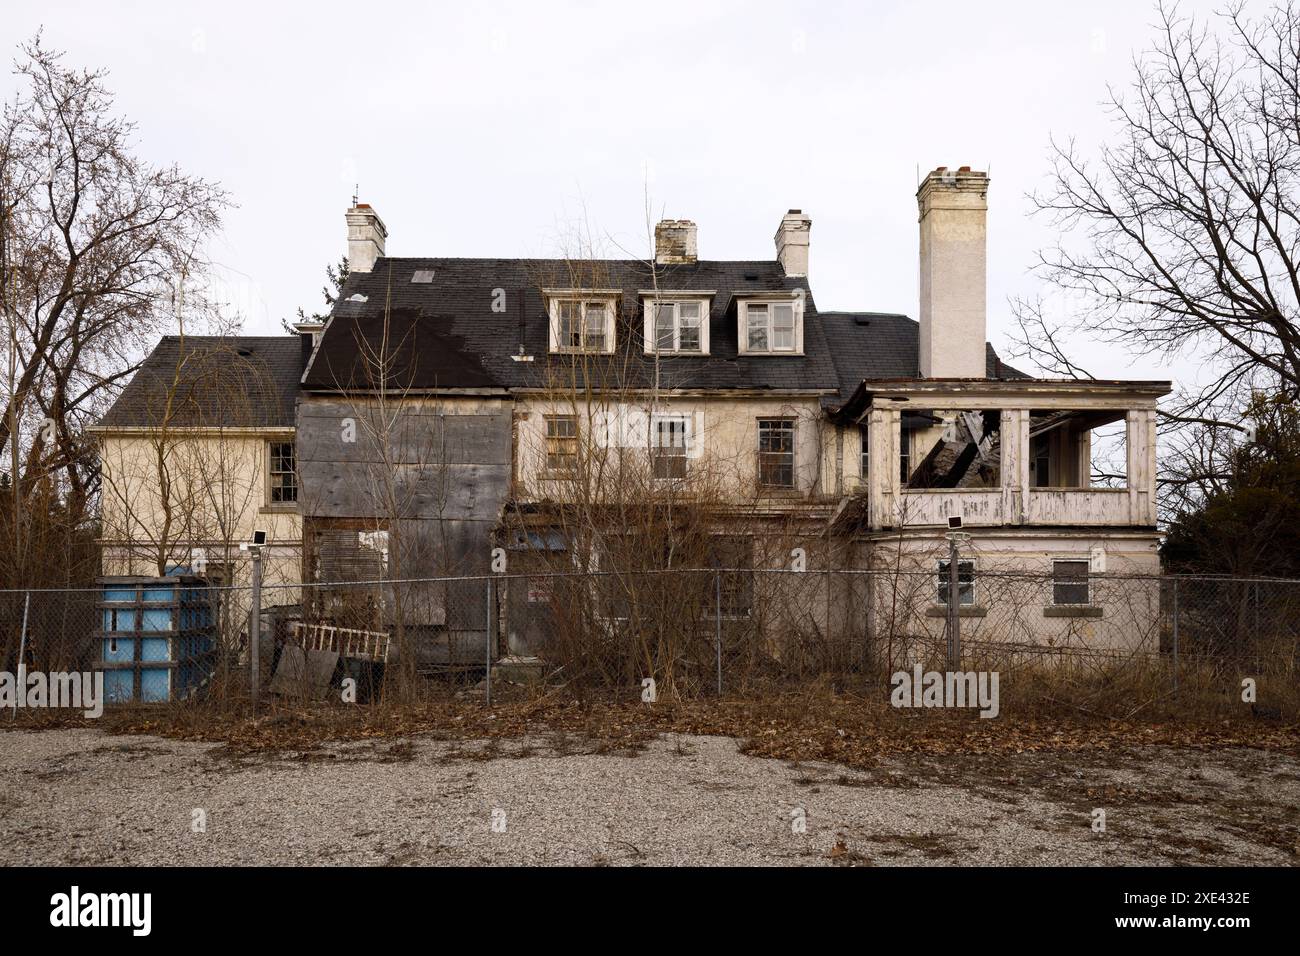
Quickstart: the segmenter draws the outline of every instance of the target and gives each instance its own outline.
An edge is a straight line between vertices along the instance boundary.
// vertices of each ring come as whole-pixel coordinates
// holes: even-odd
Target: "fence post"
[[[723,692],[722,653],[722,616],[720,583],[721,579],[721,571],[715,571],[715,633],[717,680],[717,691],[720,697]]]
[[[486,582],[485,648],[485,704],[490,707],[492,700],[491,673],[492,655],[492,612],[493,580],[489,577]]]
[[[1176,576],[1173,580],[1173,633],[1172,637],[1173,645],[1173,694],[1177,696],[1178,688],[1179,644],[1179,581]]]
[[[250,547],[252,554],[252,582],[249,630],[250,662],[250,693],[253,711],[255,717],[259,694],[260,672],[260,616],[262,564],[261,547]]]
[[[30,590],[25,592],[22,625],[20,635],[20,643],[18,657],[16,664],[17,687],[18,693],[15,694],[13,713],[13,719],[16,719],[18,697],[23,694],[26,683],[26,677],[24,661],[25,655],[25,642],[27,630],[30,600]]]
[[[960,596],[958,540],[955,533],[949,533],[950,552],[948,596],[948,631],[947,654],[949,670],[954,672],[960,669]]]

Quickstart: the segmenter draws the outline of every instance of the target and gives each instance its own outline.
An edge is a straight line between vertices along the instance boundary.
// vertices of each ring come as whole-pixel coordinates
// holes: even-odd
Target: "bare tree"
[[[1084,156],[1072,141],[1053,143],[1051,185],[1033,197],[1038,210],[1060,230],[1061,243],[1040,253],[1038,270],[1070,303],[1074,310],[1057,321],[1037,300],[1014,303],[1020,329],[1015,353],[1060,376],[1092,378],[1071,353],[1071,339],[1081,335],[1144,357],[1193,352],[1203,359],[1209,377],[1183,392],[1161,415],[1166,426],[1192,428],[1181,437],[1204,452],[1224,443],[1214,432],[1237,431],[1252,390],[1267,390],[1294,401],[1300,394],[1300,205],[1300,12],[1289,0],[1254,18],[1235,0],[1210,24],[1180,13],[1176,5],[1159,5],[1159,33],[1153,48],[1134,60],[1135,78],[1127,91],[1111,91],[1109,103],[1116,138],[1095,157]],[[1185,486],[1219,469],[1212,454],[1199,472],[1167,477]],[[1199,455],[1182,455],[1188,465]]]
[[[221,189],[172,167],[154,168],[133,153],[133,125],[115,115],[103,70],[76,70],[63,65],[61,54],[45,49],[39,35],[21,46],[16,71],[26,84],[0,118],[0,308],[3,312],[7,352],[5,392],[0,417],[0,448],[8,448],[14,556],[27,554],[23,516],[35,514],[27,502],[41,484],[55,481],[72,525],[86,519],[96,488],[95,460],[81,430],[100,415],[140,363],[148,340],[171,318],[174,290],[203,270],[198,251],[204,238],[216,229],[227,198]]]

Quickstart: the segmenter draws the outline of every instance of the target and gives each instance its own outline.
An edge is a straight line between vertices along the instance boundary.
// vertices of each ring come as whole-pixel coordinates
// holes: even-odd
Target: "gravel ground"
[[[447,743],[419,737],[332,746],[301,754],[234,756],[218,745],[106,735],[94,730],[0,732],[0,864],[650,864],[654,865],[1115,864],[1158,863],[1295,864],[1300,846],[1300,762],[1293,756],[1243,749],[1203,751],[1151,747],[1126,753],[1047,754],[892,761],[870,771],[745,757],[731,738],[666,735],[635,751],[599,752],[599,744],[561,734],[492,743]],[[1095,808],[1106,810],[1106,832],[1092,829]],[[206,813],[206,832],[193,832],[194,811]]]

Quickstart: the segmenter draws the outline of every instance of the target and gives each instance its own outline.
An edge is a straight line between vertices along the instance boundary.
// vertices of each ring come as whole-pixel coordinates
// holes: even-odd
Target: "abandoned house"
[[[490,654],[544,656],[551,599],[544,573],[656,567],[787,568],[796,551],[808,569],[861,569],[878,573],[822,584],[823,626],[867,632],[882,625],[887,572],[904,575],[914,596],[903,631],[941,636],[950,598],[964,619],[996,616],[1001,575],[1036,580],[1031,616],[1019,607],[1017,639],[1051,644],[1066,633],[1103,646],[1151,641],[1150,628],[1099,628],[1113,609],[1097,583],[1114,576],[1157,573],[1155,409],[1169,382],[1040,380],[1004,364],[986,340],[986,173],[940,167],[919,185],[920,321],[899,314],[818,311],[808,277],[811,218],[792,209],[777,224],[773,259],[746,261],[700,259],[696,223],[672,219],[657,224],[653,259],[542,259],[390,258],[386,227],[375,210],[361,203],[346,211],[349,276],[325,323],[299,323],[297,337],[163,340],[99,428],[105,472],[105,568],[135,574],[163,564],[189,565],[196,548],[221,581],[242,580],[236,545],[259,526],[271,533],[270,574],[279,583],[454,578],[487,574],[497,548],[510,572],[536,573],[499,591]],[[450,582],[395,612],[430,660],[482,654],[488,619],[474,596],[458,599]],[[958,595],[949,595],[947,531],[953,515],[971,535],[960,556]],[[783,589],[728,586],[728,613],[744,617]],[[679,544],[672,529],[706,515],[702,549]],[[1130,594],[1124,613],[1155,619],[1157,596],[1134,611]],[[171,493],[194,500],[163,505],[159,468]]]

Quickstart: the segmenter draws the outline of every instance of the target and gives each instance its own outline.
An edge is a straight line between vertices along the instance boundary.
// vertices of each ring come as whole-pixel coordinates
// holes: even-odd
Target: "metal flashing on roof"
[[[428,269],[417,269],[412,273],[411,282],[421,284],[432,283],[435,275],[434,270]]]

